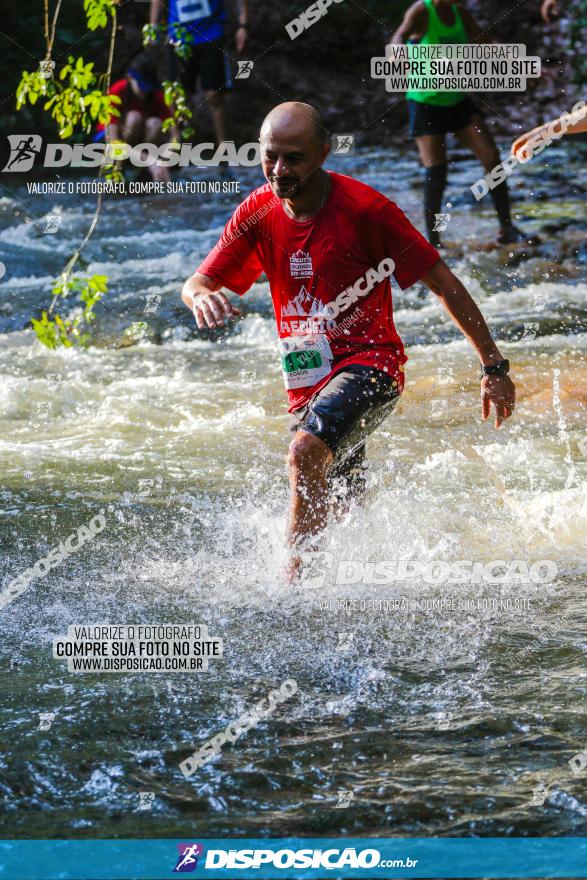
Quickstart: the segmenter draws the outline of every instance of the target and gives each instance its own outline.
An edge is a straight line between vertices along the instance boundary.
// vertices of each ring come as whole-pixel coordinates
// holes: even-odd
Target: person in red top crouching
[[[171,111],[165,102],[163,92],[158,81],[154,63],[147,53],[142,53],[132,61],[125,77],[114,82],[109,90],[109,94],[119,96],[121,103],[116,106],[120,115],[111,117],[106,126],[102,124],[97,126],[95,141],[103,140],[107,130],[109,142],[122,141],[132,146],[142,143],[151,143],[160,146],[166,139],[162,132],[162,122],[171,116]],[[168,179],[168,169],[162,166],[152,165],[149,169],[154,179]]]
[[[366,437],[393,409],[403,389],[404,348],[393,322],[391,279],[403,289],[421,280],[433,291],[474,348],[482,366],[482,417],[487,418],[494,403],[496,428],[511,415],[515,404],[515,388],[508,374],[509,364],[502,356],[475,302],[432,247],[393,202],[367,185],[343,175],[324,171],[322,166],[330,150],[329,136],[316,109],[304,103],[288,102],[274,107],[263,123],[260,136],[263,170],[268,183],[254,191],[236,210],[215,247],[183,286],[182,299],[194,315],[198,328],[215,328],[241,313],[221,290],[223,286],[242,296],[264,271],[269,281],[277,324],[282,370],[290,405],[292,438],[288,460],[291,495],[289,529],[290,559],[286,574],[291,583],[301,574],[303,551],[309,549],[326,524],[329,507],[338,495],[361,495]]]

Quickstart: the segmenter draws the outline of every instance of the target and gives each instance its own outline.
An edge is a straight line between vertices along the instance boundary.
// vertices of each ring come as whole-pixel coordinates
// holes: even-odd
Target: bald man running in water
[[[263,122],[260,135],[263,170],[268,183],[252,192],[233,214],[216,246],[183,286],[182,300],[194,314],[198,328],[217,328],[241,313],[221,290],[222,286],[242,296],[264,271],[268,277],[276,316],[283,375],[289,399],[293,433],[288,461],[291,498],[288,536],[291,552],[287,576],[291,582],[301,574],[302,554],[326,525],[330,502],[337,496],[360,495],[364,480],[365,438],[392,411],[403,389],[404,348],[393,322],[390,276],[404,289],[422,280],[439,298],[446,311],[472,344],[482,365],[482,418],[487,418],[494,403],[496,428],[511,415],[515,404],[515,387],[507,374],[509,366],[496,345],[479,310],[469,293],[394,203],[370,187],[347,176],[321,169],[330,149],[328,135],[316,110],[308,104],[289,102],[276,106]]]

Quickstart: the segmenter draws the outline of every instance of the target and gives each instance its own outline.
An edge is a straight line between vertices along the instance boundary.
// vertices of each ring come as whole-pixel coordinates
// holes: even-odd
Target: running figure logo
[[[450,213],[435,213],[435,221],[434,226],[432,231],[446,231],[451,215]]]
[[[55,61],[48,59],[50,60],[44,59],[46,60],[40,61],[40,78],[47,80],[53,78],[53,74],[55,67]]]
[[[174,867],[173,872],[185,873],[194,871],[198,863],[198,859],[203,853],[203,845],[195,843],[188,844],[183,843],[178,845],[179,854],[176,866]]]
[[[11,152],[9,159],[2,171],[21,172],[29,171],[33,166],[35,158],[42,146],[42,139],[40,135],[9,135],[8,138],[10,146]]]
[[[46,731],[50,730],[53,721],[55,717],[55,713],[50,712],[48,713],[39,713],[39,724],[38,729],[42,731]]]
[[[354,155],[355,149],[354,134],[334,134],[332,137],[332,150],[334,154]]]
[[[238,66],[238,70],[235,76],[235,79],[248,79],[251,73],[254,66],[254,61],[246,60],[242,61],[237,61]]]
[[[529,340],[534,340],[538,334],[539,328],[539,323],[537,322],[524,323],[523,334],[520,341]]]
[[[155,800],[155,793],[151,791],[139,791],[139,803],[135,811],[146,811],[150,810]]]
[[[351,802],[354,798],[354,791],[350,790],[338,790],[338,801],[336,805],[335,804],[335,809],[346,809],[350,807]]]
[[[62,214],[48,214],[46,218],[46,225],[44,230],[44,234],[53,234],[57,233],[60,227],[62,220]]]
[[[150,294],[146,296],[146,304],[143,313],[152,313],[156,314],[161,301],[161,295],[157,294]]]

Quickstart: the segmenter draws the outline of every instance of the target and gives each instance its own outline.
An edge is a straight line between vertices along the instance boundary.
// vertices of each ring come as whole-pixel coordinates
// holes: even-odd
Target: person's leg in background
[[[121,131],[123,140],[127,143],[133,145],[144,142],[145,122],[143,115],[138,111],[129,111],[124,118]]]
[[[145,126],[146,142],[161,145],[164,141],[164,136],[162,132],[162,122],[160,118],[156,117],[148,117],[145,122]],[[149,167],[150,174],[153,180],[160,182],[165,182],[169,180],[170,176],[168,167],[164,165],[155,164]]]
[[[153,116],[146,119],[145,124],[146,142],[160,145],[164,139],[162,133],[162,123],[160,117]]]
[[[424,203],[424,212],[427,235],[428,239],[433,246],[438,246],[440,242],[439,233],[434,230],[436,215],[441,212],[441,204],[447,180],[446,145],[444,134],[421,135],[415,138],[421,161],[425,170]]]
[[[220,44],[210,43],[200,47],[201,61],[202,87],[205,93],[212,118],[217,146],[228,139],[228,118],[226,96],[227,91],[232,88],[232,80],[229,57]],[[231,177],[229,164],[225,161],[219,165],[219,172],[224,176]]]
[[[474,154],[487,173],[500,163],[500,155],[492,135],[481,116],[473,116],[470,124],[463,128],[455,131],[455,137]],[[509,195],[507,181],[504,180],[490,191],[500,226],[498,241],[505,244],[529,240],[527,236],[513,225],[511,218]]]
[[[206,98],[211,114],[214,127],[216,142],[216,146],[227,139],[225,95],[222,90],[206,90]]]

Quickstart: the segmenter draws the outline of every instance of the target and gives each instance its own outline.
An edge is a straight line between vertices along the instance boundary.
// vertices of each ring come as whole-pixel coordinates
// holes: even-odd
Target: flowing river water
[[[421,285],[395,294],[395,321],[409,354],[405,396],[397,412],[371,437],[367,502],[327,529],[321,575],[287,590],[278,577],[285,558],[287,418],[268,285],[261,279],[243,300],[244,318],[224,333],[199,333],[179,300],[180,285],[214,243],[234,206],[262,180],[256,168],[239,173],[241,194],[107,199],[97,231],[84,252],[89,272],[109,275],[110,292],[98,310],[98,345],[88,351],[48,350],[35,341],[26,321],[48,302],[50,284],[91,222],[93,198],[31,196],[22,183],[4,190],[0,204],[0,256],[7,270],[0,284],[0,436],[2,576],[5,584],[102,511],[106,528],[2,611],[3,837],[337,836],[584,835],[587,830],[586,772],[574,772],[568,761],[587,747],[585,605],[587,518],[585,205],[587,145],[569,139],[511,176],[518,224],[543,236],[539,248],[485,248],[497,231],[489,196],[477,205],[468,191],[479,170],[467,155],[455,153],[446,197],[451,203],[446,259],[476,298],[513,366],[519,397],[515,417],[500,432],[480,420],[476,357]],[[204,673],[74,674],[52,656],[52,640],[71,624],[203,623],[224,642],[224,655]],[[453,583],[433,575],[377,585],[367,561],[514,561],[548,561],[533,581]],[[363,150],[328,167],[356,176],[393,198],[420,227],[421,172],[411,151]],[[298,693],[187,780],[178,763],[288,678],[297,681]],[[134,320],[148,323],[148,336],[127,346],[123,331]],[[57,233],[43,233],[50,212],[62,217]],[[139,809],[139,792],[153,792],[148,809]]]

